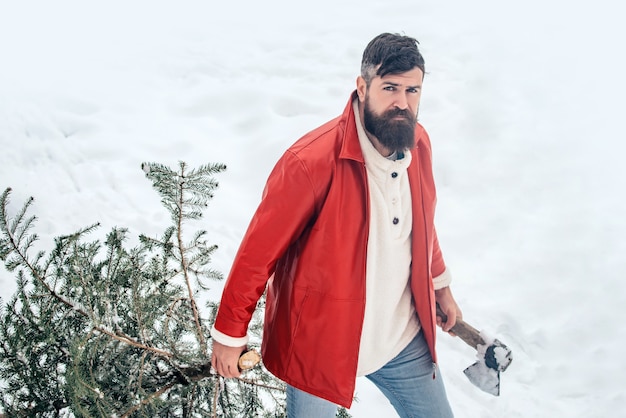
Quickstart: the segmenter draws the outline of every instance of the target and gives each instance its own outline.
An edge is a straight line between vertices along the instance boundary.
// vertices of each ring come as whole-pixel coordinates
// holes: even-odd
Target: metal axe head
[[[464,370],[464,373],[473,384],[482,390],[495,396],[499,396],[500,392],[500,372],[505,370],[510,364],[512,360],[512,354],[510,349],[498,340],[494,339],[491,343],[477,346],[477,353],[478,361]]]
[[[455,324],[450,331],[456,335],[469,345],[477,350],[477,355],[478,361],[464,370],[464,372],[471,382],[485,392],[498,396],[500,391],[500,372],[506,370],[512,360],[512,355],[511,350],[497,339],[491,339],[458,317]],[[436,307],[437,316],[441,317],[444,323],[447,321],[447,316],[441,309],[438,303]]]
[[[469,378],[470,382],[482,390],[495,396],[499,396],[500,392],[500,372],[487,367],[484,362],[478,361],[465,369],[464,374]]]

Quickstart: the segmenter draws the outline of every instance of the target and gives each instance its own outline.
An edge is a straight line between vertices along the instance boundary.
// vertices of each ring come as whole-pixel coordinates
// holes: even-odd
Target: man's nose
[[[399,109],[404,110],[408,108],[408,102],[407,97],[403,94],[398,94],[396,98],[395,99],[394,106]]]

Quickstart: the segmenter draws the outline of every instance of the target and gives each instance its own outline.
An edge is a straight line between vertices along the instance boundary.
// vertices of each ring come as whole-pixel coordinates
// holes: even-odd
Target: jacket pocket
[[[287,367],[287,373],[291,376],[300,376],[314,386],[319,385],[327,387],[329,391],[337,393],[346,388],[346,382],[354,382],[358,359],[358,352],[364,307],[364,302],[356,299],[338,299],[308,288],[294,287],[294,304],[292,313],[296,313]]]

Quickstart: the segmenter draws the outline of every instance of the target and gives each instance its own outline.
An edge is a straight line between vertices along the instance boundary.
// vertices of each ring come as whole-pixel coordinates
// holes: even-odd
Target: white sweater
[[[370,218],[366,270],[366,305],[360,346],[357,376],[362,376],[376,371],[402,351],[421,329],[415,309],[409,284],[411,257],[412,207],[407,169],[411,161],[411,152],[405,152],[403,158],[394,160],[382,156],[374,147],[366,135],[360,120],[357,100],[354,104],[355,121],[367,172],[370,203]]]

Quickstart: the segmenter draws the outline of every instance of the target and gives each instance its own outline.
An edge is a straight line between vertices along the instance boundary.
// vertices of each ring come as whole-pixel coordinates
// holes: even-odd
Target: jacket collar
[[[355,117],[353,109],[353,104],[354,100],[358,100],[356,89],[351,95],[349,100],[340,119],[343,126],[343,136],[342,147],[338,158],[349,159],[364,163],[364,159],[357,133]]]

